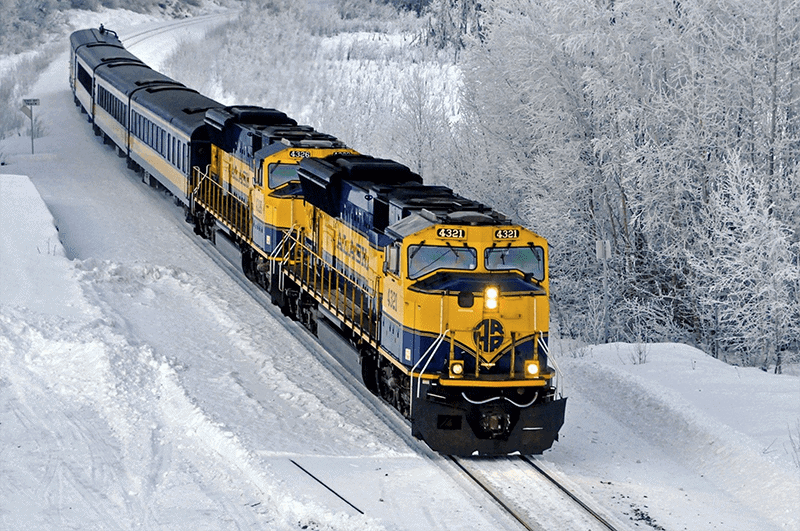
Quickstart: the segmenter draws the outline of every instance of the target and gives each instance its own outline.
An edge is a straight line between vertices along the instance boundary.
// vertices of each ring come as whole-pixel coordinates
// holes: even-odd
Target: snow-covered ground
[[[142,184],[116,155],[95,138],[68,91],[66,51],[44,74],[34,92],[48,135],[35,141],[36,155],[30,155],[30,139],[16,136],[0,143],[9,164],[0,168],[0,514],[2,529],[514,529],[513,525],[439,461],[395,432],[380,407],[368,404],[320,363],[301,328],[264,309],[205,252],[210,244],[195,240],[177,208],[161,193]],[[540,460],[590,500],[633,528],[677,530],[796,530],[800,525],[800,470],[796,445],[800,436],[800,378],[728,366],[690,347],[675,344],[642,346],[615,344],[574,349],[558,348],[569,401],[561,441]],[[133,52],[154,64],[178,39],[201,33],[203,26],[187,26],[130,46]],[[80,21],[83,26],[105,24],[125,37],[138,31],[123,13],[107,12]],[[572,529],[570,514],[542,516],[550,528]],[[345,499],[334,496],[299,467],[327,483]],[[517,503],[536,508],[537,492]]]

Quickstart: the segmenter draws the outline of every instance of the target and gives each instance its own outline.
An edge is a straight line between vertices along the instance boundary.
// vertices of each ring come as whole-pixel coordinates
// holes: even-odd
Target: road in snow
[[[78,113],[68,90],[66,53],[47,70],[32,95],[43,102],[37,110],[49,134],[36,141],[36,155],[30,155],[30,140],[19,136],[0,143],[10,163],[1,172],[31,177],[0,176],[0,472],[0,527],[11,529],[300,529],[492,529],[513,527],[495,507],[384,421],[386,409],[364,401],[322,365],[301,340],[304,330],[265,310],[215,263],[187,230],[180,211],[161,193],[142,184],[121,159],[94,137],[84,115]],[[562,439],[541,461],[588,498],[635,529],[791,530],[800,527],[800,472],[789,434],[800,438],[800,378],[727,366],[690,347],[679,345],[607,345],[561,353],[569,401]],[[132,45],[132,51],[153,64],[178,40],[202,31],[201,24]],[[145,24],[163,24],[127,13],[83,14],[78,26],[105,24],[124,36]],[[554,514],[540,514],[541,525],[559,529],[587,528],[583,519],[546,504]],[[513,491],[516,503],[538,513],[541,492]],[[497,461],[481,463],[498,483],[514,480],[514,474]],[[296,465],[329,483],[347,502],[320,486]],[[634,363],[645,352],[647,363]]]

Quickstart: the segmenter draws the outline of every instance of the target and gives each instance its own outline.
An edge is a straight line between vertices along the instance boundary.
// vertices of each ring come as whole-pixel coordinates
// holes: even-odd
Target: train
[[[196,234],[215,242],[220,233],[240,249],[243,274],[266,291],[283,313],[316,335],[321,322],[348,340],[359,359],[363,385],[409,420],[412,435],[443,455],[486,456],[539,454],[552,447],[564,422],[566,404],[556,364],[549,351],[549,301],[548,246],[545,239],[490,207],[461,196],[446,186],[425,185],[421,177],[401,163],[360,153],[333,136],[301,124],[279,110],[250,105],[224,105],[147,66],[124,47],[117,33],[101,26],[71,33],[69,80],[75,103],[95,131],[146,181],[165,189],[183,209]]]

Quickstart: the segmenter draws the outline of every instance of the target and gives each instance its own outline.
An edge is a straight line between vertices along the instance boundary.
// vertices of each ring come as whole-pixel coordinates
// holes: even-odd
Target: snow
[[[800,408],[800,382],[796,376],[773,376],[756,369],[731,367],[691,347],[676,344],[636,345],[610,344],[582,350],[582,357],[562,361],[565,377],[574,386],[567,414],[568,419],[559,448],[572,454],[570,438],[583,438],[593,449],[566,459],[559,466],[576,466],[584,486],[614,498],[622,509],[649,506],[649,514],[667,529],[794,529],[799,524],[800,472],[792,460],[798,457],[789,440],[790,430],[795,430]],[[634,363],[644,348],[646,363]]]
[[[211,245],[194,238],[181,213],[164,194],[141,183],[120,158],[95,138],[68,91],[66,53],[54,61],[30,96],[41,98],[40,116],[49,135],[36,140],[36,155],[30,155],[30,138],[12,136],[0,143],[9,165],[0,168],[0,498],[0,529],[23,529],[514,529],[506,518],[434,457],[393,430],[385,409],[368,404],[322,363],[303,330],[263,307],[210,257]],[[691,347],[675,344],[639,345],[615,344],[576,348],[554,342],[569,398],[562,439],[539,460],[591,502],[632,528],[707,530],[791,530],[800,528],[800,470],[790,436],[800,439],[800,378],[728,366]],[[157,57],[179,39],[199,34],[203,26],[186,26],[130,47],[139,56]],[[126,13],[104,12],[98,20],[81,20],[86,25],[106,24],[126,36],[155,21],[125,20]],[[572,517],[554,506],[539,521],[551,528],[574,528]],[[542,494],[533,487],[514,501],[535,511]],[[332,494],[299,467],[322,479],[347,502]]]

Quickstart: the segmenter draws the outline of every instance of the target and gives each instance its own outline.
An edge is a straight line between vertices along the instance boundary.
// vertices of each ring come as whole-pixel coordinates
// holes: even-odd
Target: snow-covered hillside
[[[48,135],[36,141],[36,155],[30,155],[30,139],[16,136],[0,143],[9,164],[0,168],[0,473],[0,529],[515,529],[494,507],[384,421],[380,409],[365,402],[319,362],[302,329],[263,308],[208,255],[209,243],[194,239],[180,212],[164,194],[142,184],[116,155],[96,139],[68,93],[66,52],[46,71],[34,92]],[[792,530],[800,527],[800,424],[800,378],[728,366],[688,346],[611,344],[577,349],[556,345],[569,399],[562,439],[541,460],[593,502],[636,529],[699,530]],[[130,50],[152,63],[178,40],[204,31],[201,24],[138,42]],[[83,25],[107,24],[125,37],[134,32],[123,12],[107,12],[80,20]],[[571,515],[545,515],[541,520],[570,528]],[[347,503],[317,484],[298,465],[334,487]],[[521,504],[536,507],[536,493]]]

